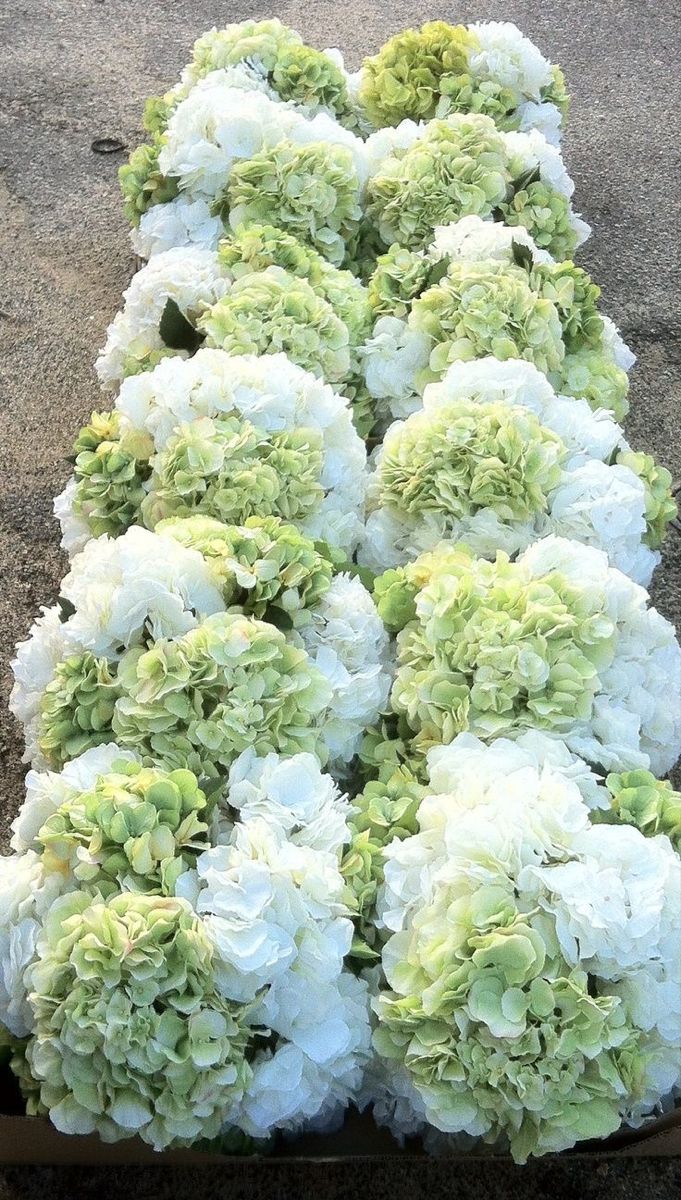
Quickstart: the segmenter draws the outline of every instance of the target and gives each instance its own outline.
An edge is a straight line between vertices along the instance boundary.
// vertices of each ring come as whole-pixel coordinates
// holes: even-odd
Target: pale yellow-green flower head
[[[611,773],[606,778],[606,785],[611,796],[610,808],[605,810],[595,810],[593,814],[594,821],[612,824],[625,824],[634,826],[647,836],[666,835],[681,855],[681,793],[675,790],[669,781],[656,779],[650,771],[637,770],[620,773]]]
[[[240,1100],[252,1074],[246,1058],[250,1032],[243,1007],[224,1000],[216,991],[212,945],[201,923],[185,900],[127,893],[104,899],[76,891],[57,901],[47,917],[31,973],[31,1000],[36,1026],[26,1050],[27,1063],[40,1088],[40,1103],[60,1130],[72,1133],[98,1132],[107,1142],[137,1134],[157,1149],[217,1135],[230,1105]]]
[[[92,413],[91,422],[81,429],[74,445],[76,490],[73,504],[74,514],[84,520],[95,537],[105,533],[116,536],[137,520],[140,507],[146,493],[145,484],[151,473],[150,459],[153,451],[153,442],[144,432],[132,431],[121,434],[119,415],[115,412]]]
[[[91,747],[111,741],[111,724],[116,700],[120,694],[116,677],[116,668],[107,662],[106,658],[98,658],[87,650],[79,654],[70,656],[57,665],[52,678],[46,687],[40,705],[39,748],[42,754],[51,767],[58,768]]]

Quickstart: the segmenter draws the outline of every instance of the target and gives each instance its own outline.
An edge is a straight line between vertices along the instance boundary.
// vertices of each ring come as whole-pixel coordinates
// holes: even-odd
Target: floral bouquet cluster
[[[106,399],[75,438],[72,477],[54,504],[70,563],[55,605],[45,607],[16,653],[11,707],[23,728],[28,777],[8,856],[0,860],[0,1038],[31,1115],[47,1116],[60,1131],[114,1141],[138,1135],[156,1149],[209,1142],[230,1153],[264,1149],[277,1137],[336,1127],[350,1103],[369,1110],[400,1139],[419,1135],[436,1154],[489,1143],[519,1160],[610,1135],[671,1107],[681,1091],[681,797],[665,779],[681,749],[681,646],[646,594],[675,505],[668,471],[628,445],[622,427],[634,356],[600,306],[600,289],[571,257],[590,230],[575,212],[558,142],[568,106],[563,76],[513,24],[429,25],[399,34],[351,75],[337,51],[317,51],[277,20],[244,22],[200,37],[176,87],[146,105],[148,140],[119,172],[135,250],[146,261],[131,281],[96,365]]]

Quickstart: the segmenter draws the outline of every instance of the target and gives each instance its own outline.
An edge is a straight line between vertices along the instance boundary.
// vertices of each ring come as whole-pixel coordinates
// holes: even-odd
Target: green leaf
[[[540,182],[541,177],[539,165],[535,165],[527,170],[513,181],[513,189],[514,193],[524,190],[533,183]]]
[[[57,605],[59,609],[59,619],[61,623],[65,623],[76,611],[75,605],[65,597],[60,596],[57,601]]]
[[[191,323],[182,312],[174,299],[169,298],[164,308],[159,325],[159,332],[162,340],[167,347],[177,350],[186,350],[191,354],[195,353],[203,342],[205,335],[196,330]]]
[[[515,264],[529,272],[533,269],[533,258],[531,248],[520,242],[514,240],[512,243],[512,253]]]
[[[380,954],[368,945],[366,941],[356,934],[353,937],[349,954],[352,957],[368,961],[374,961],[380,958]]]
[[[450,263],[448,257],[446,256],[434,264],[429,271],[426,288],[434,286],[442,280],[448,271]]]

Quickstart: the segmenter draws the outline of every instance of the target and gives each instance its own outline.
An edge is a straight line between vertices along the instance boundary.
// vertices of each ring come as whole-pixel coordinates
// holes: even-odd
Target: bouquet
[[[138,266],[95,366],[107,399],[77,434],[69,479],[54,506],[70,563],[55,603],[45,606],[16,653],[11,707],[24,734],[27,790],[0,867],[0,1042],[31,1115],[49,1119],[60,1132],[259,1154],[284,1137],[338,1127],[349,1105],[369,1110],[400,1139],[417,1134],[435,1154],[488,1144],[520,1161],[641,1124],[673,1106],[681,1091],[681,796],[665,778],[681,750],[681,646],[646,592],[676,510],[670,473],[628,443],[622,429],[634,356],[600,305],[600,288],[572,257],[587,235],[557,143],[569,108],[562,73],[510,22],[432,23],[399,33],[351,74],[337,50],[317,50],[278,20],[246,21],[202,35],[177,83],[145,108],[148,138],[119,173]]]

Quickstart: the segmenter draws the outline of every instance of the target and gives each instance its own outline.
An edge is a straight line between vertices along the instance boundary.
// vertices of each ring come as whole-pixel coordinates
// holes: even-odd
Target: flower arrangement
[[[647,588],[676,509],[669,473],[623,436],[633,355],[599,304],[600,289],[572,256],[587,235],[557,143],[569,107],[563,74],[511,23],[430,24],[397,34],[351,75],[337,50],[316,50],[278,20],[246,21],[201,36],[177,84],[145,108],[148,138],[119,173],[134,249],[142,257],[96,365],[109,399],[76,436],[72,477],[54,504],[70,566],[58,593],[17,648],[11,706],[24,732],[27,788],[0,871],[0,1039],[31,1115],[47,1118],[63,1133],[142,1139],[157,1150],[208,1143],[224,1153],[267,1150],[278,1136],[337,1127],[350,1103],[368,1109],[400,1139],[417,1134],[437,1154],[487,1143],[521,1161],[640,1124],[674,1104],[681,1087],[681,797],[665,777],[681,751],[681,649],[670,624],[648,603]]]

